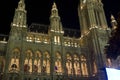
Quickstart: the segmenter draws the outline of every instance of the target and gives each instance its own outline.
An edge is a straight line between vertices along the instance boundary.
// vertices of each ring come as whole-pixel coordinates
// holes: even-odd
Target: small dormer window
[[[27,36],[26,39],[27,42],[33,42],[33,36]]]
[[[36,37],[35,40],[36,43],[41,43],[42,42],[41,37]]]

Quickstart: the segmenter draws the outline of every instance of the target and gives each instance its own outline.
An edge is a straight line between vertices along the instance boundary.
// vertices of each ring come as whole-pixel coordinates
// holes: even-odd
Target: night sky
[[[26,3],[27,17],[27,22],[29,26],[32,23],[36,23],[45,24],[49,25],[49,21],[50,13],[53,2],[54,1],[56,2],[59,12],[59,16],[60,15],[63,26],[63,27],[68,28],[75,29],[79,29],[79,24],[77,10],[78,4],[78,0],[27,0],[24,2]],[[15,8],[17,7],[18,3],[19,0],[1,0],[0,3],[0,25],[1,23],[0,28],[1,28],[0,30],[0,34],[9,34],[10,29],[10,25],[13,19]],[[117,19],[117,15],[120,10],[120,0],[103,0],[102,3],[103,1],[105,11],[105,15],[106,15],[109,26],[110,26],[109,21],[110,23],[110,15],[113,14]]]

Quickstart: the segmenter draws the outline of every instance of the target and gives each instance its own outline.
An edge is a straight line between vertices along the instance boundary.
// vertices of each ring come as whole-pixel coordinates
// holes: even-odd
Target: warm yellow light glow
[[[48,52],[45,52],[44,55],[43,65],[42,69],[44,73],[50,74],[50,56]]]
[[[13,51],[11,60],[9,66],[9,71],[19,71],[20,70],[19,66],[19,62],[20,52],[18,49],[14,49]]]
[[[88,71],[86,62],[86,58],[82,55],[80,58],[81,60],[81,65],[82,75],[84,76],[88,76]]]
[[[74,69],[75,75],[81,75],[80,67],[79,60],[78,56],[76,55],[74,55]]]
[[[69,54],[65,55],[67,56],[66,66],[67,70],[67,74],[69,75],[73,75],[73,70],[72,63],[72,59],[70,55]]]
[[[18,71],[19,71],[19,59],[13,58],[12,57],[9,69],[9,71],[13,71],[11,70],[15,71],[13,70]],[[12,65],[14,65],[15,63],[16,67]]]
[[[83,8],[83,6],[81,6],[81,11]]]
[[[94,74],[98,73],[97,72],[97,67],[95,62],[93,63],[94,69]]]
[[[54,43],[60,45],[60,36],[54,36]]]
[[[55,62],[55,70],[57,73],[58,74],[62,74],[63,73],[62,70],[62,65],[61,60],[62,62],[61,57],[62,56],[58,53],[56,53],[56,58],[57,58]]]

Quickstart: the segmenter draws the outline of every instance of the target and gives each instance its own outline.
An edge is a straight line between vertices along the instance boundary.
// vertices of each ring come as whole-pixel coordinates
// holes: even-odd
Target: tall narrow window
[[[84,76],[88,76],[88,71],[87,66],[86,59],[83,55],[80,57],[81,63],[81,68],[83,77]]]
[[[58,44],[60,44],[60,36],[57,37]]]
[[[57,41],[57,36],[54,36],[54,42],[56,45]]]
[[[54,43],[59,45],[60,43],[60,36],[54,36]]]
[[[93,69],[94,67],[93,73],[96,74],[97,72],[97,66],[94,60],[93,65]]]
[[[12,71],[16,72],[19,71],[19,64],[20,52],[18,49],[14,49],[12,53],[10,64],[9,68],[10,69],[8,70],[14,72]]]
[[[79,59],[77,55],[74,55],[74,69],[75,75],[81,75],[81,72],[80,68]]]
[[[72,58],[69,53],[68,55],[67,53],[66,58],[67,58],[66,62],[67,74],[69,75],[73,75],[73,71],[72,62]]]
[[[32,71],[32,56],[33,58],[32,51],[30,50],[28,50],[25,54],[24,67],[24,72],[28,72],[31,73]]]
[[[50,56],[48,52],[45,52],[43,55],[43,61],[42,72],[45,73],[50,74]]]
[[[34,67],[33,69],[35,69],[32,71],[36,72],[41,73],[41,53],[38,51],[36,51],[35,54]]]
[[[56,53],[56,57],[55,64],[55,68],[54,68],[56,73],[58,74],[62,74],[62,67],[61,60],[62,62],[61,55],[58,53]]]

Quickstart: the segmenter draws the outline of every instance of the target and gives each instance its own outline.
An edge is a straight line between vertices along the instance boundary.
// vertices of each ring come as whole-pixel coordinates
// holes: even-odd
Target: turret
[[[11,25],[10,38],[8,39],[17,39],[22,40],[23,36],[23,34],[24,36],[27,31],[27,18],[26,20],[27,15],[27,11],[25,9],[25,4],[24,0],[20,0],[18,4],[18,6],[15,10],[14,17],[12,22]]]
[[[6,62],[7,60],[5,68],[5,74],[6,72],[5,78],[7,77],[12,77],[16,75],[12,75],[12,76],[10,75],[8,76],[7,72],[8,73],[14,73],[16,69],[17,71],[21,71],[20,70],[22,71],[20,73],[23,71],[20,69],[20,66],[24,66],[18,63],[20,62],[18,61],[22,62],[20,56],[22,56],[22,54],[19,54],[20,51],[18,50],[21,50],[22,52],[22,47],[24,46],[22,46],[24,39],[25,41],[27,30],[26,16],[26,12],[27,13],[25,9],[25,5],[24,0],[20,0],[18,4],[18,6],[16,10],[15,11],[14,17],[12,22],[11,24],[11,28],[8,42],[7,46],[6,57]],[[19,51],[18,54],[13,54],[16,53],[16,49],[18,51]]]
[[[89,29],[93,27],[97,27],[96,26],[100,28],[108,28],[108,27],[104,11],[102,2],[100,1],[102,0],[80,0],[80,2],[78,8],[78,13],[80,22],[81,34],[86,34],[84,33],[88,32]]]
[[[18,6],[16,10],[15,11],[15,12],[12,24],[11,25],[11,26],[20,27],[25,27],[26,28],[27,27],[26,20],[26,13],[27,13],[25,9],[25,4],[24,0],[20,0],[18,4]]]
[[[50,23],[50,32],[61,33],[63,33],[62,25],[59,14],[58,15],[58,10],[55,2],[54,2],[51,10]]]
[[[55,1],[52,6],[50,20],[50,26],[49,33],[54,44],[56,44],[60,45],[62,43],[62,39],[64,32],[62,26],[62,25],[59,14],[58,15],[58,11]]]
[[[117,21],[116,21],[114,16],[112,14],[111,16],[111,20],[112,30],[115,30],[117,27]]]

